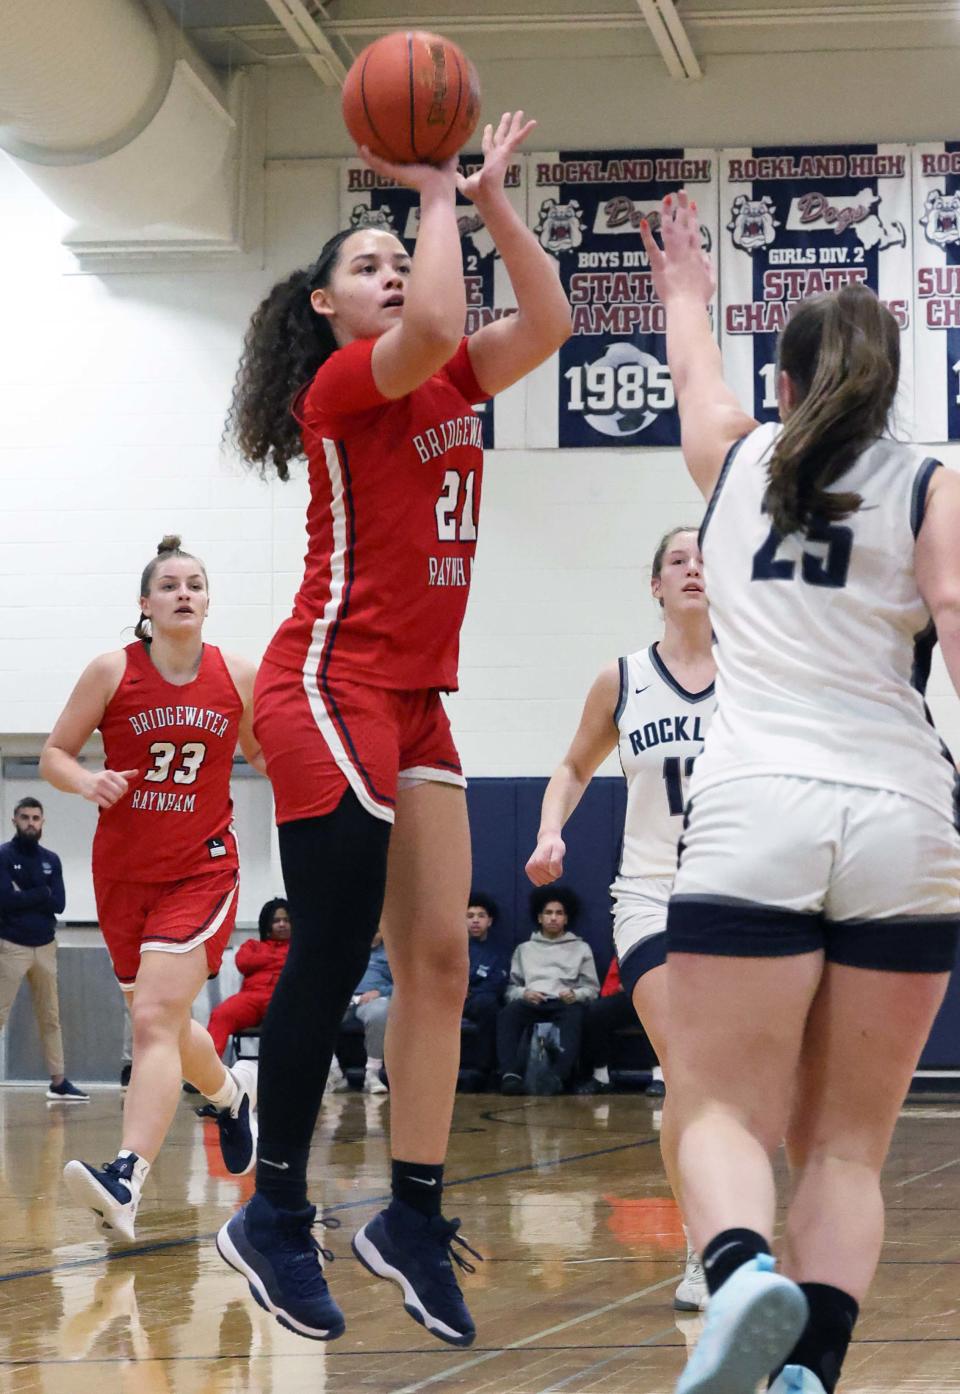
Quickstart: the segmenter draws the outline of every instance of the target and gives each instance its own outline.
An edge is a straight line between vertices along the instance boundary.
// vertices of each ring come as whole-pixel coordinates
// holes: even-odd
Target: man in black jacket
[[[509,974],[509,955],[496,943],[487,938],[498,916],[498,907],[491,897],[481,891],[472,891],[466,914],[466,926],[469,939],[469,986],[463,1012],[465,1018],[475,1023],[478,1033],[478,1056],[483,1070],[490,1072],[495,1063],[496,1020]]]
[[[60,858],[39,843],[43,827],[43,807],[35,797],[21,798],[14,810],[15,837],[0,846],[0,1031],[4,1026],[23,977],[28,980],[50,1078],[47,1099],[66,1102],[88,1101],[88,1097],[64,1076],[63,1048],[59,1018],[55,932],[57,914],[64,912],[65,894]]]

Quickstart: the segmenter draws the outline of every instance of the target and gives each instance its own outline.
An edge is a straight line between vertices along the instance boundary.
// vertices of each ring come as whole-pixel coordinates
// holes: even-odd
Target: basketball
[[[479,118],[480,94],[476,70],[459,47],[446,38],[424,31],[398,31],[377,39],[360,53],[348,72],[343,89],[342,106],[345,124],[355,143],[394,163],[440,163],[457,153],[471,137]]]

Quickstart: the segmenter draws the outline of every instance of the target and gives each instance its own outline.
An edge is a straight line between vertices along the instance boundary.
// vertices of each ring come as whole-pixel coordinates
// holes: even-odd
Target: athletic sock
[[[683,1228],[686,1244],[686,1261],[689,1262],[690,1258],[696,1252],[691,1240],[689,1232],[685,1224]]]
[[[306,1173],[310,1150],[309,1146],[297,1147],[275,1142],[269,1145],[269,1157],[264,1155],[263,1141],[261,1137],[256,1168],[256,1191],[276,1208],[287,1210],[303,1210],[309,1203],[307,1194]]]
[[[832,1394],[839,1380],[841,1369],[859,1312],[858,1303],[848,1294],[833,1286],[814,1283],[799,1283],[800,1287],[807,1299],[809,1307],[808,1322],[796,1345],[783,1363],[802,1366],[812,1371],[819,1379],[827,1394]],[[779,1372],[779,1368],[771,1377],[771,1381]]]
[[[383,1058],[367,1057],[365,1071],[367,1075],[378,1074],[383,1065]]]
[[[602,1084],[609,1084],[610,1080],[609,1073],[609,1067],[605,1065],[594,1068],[593,1078]]]
[[[239,1085],[229,1069],[225,1069],[225,1075],[222,1085],[216,1092],[206,1095],[210,1103],[219,1110],[230,1108],[237,1102],[240,1092]]]
[[[441,1214],[441,1206],[444,1166],[393,1160],[391,1188],[393,1197],[428,1217]]]
[[[651,1071],[651,1079],[663,1082],[664,1078],[662,1067],[659,1065],[655,1065]]]
[[[772,1253],[769,1244],[761,1235],[748,1229],[733,1228],[720,1232],[705,1247],[702,1258],[708,1289],[711,1297],[738,1268],[758,1255]]]

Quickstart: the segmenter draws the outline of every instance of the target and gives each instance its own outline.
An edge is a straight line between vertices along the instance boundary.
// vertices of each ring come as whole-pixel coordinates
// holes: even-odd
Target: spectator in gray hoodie
[[[529,940],[515,948],[505,1002],[497,1023],[497,1052],[503,1094],[523,1093],[525,1032],[538,1021],[556,1022],[560,1037],[560,1055],[556,1071],[565,1084],[569,1082],[577,1062],[585,1004],[599,996],[599,983],[591,947],[570,929],[579,911],[579,900],[570,889],[556,885],[538,888],[530,897],[530,915],[537,927]]]

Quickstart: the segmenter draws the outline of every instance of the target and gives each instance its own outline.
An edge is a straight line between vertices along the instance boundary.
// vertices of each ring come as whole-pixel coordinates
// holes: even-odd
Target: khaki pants
[[[63,1047],[60,1027],[55,942],[36,948],[20,945],[0,938],[0,1031],[4,1027],[22,980],[26,976],[31,993],[43,1050],[51,1079],[64,1075]]]

